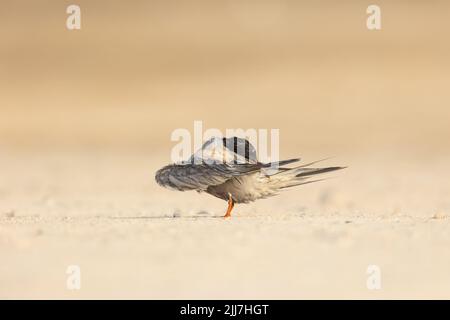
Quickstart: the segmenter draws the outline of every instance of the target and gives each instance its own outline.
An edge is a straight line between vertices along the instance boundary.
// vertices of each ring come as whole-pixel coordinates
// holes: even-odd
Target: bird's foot
[[[234,202],[232,198],[231,194],[228,194],[229,198],[228,199],[228,207],[225,215],[224,216],[225,219],[230,218],[231,218],[231,212],[234,206]]]

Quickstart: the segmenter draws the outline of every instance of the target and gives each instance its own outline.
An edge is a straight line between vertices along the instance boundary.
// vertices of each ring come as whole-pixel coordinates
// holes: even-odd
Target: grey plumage
[[[161,186],[182,191],[193,190],[206,191],[209,186],[221,184],[234,177],[251,173],[260,169],[262,165],[254,164],[212,164],[203,163],[199,164],[175,164],[166,166],[159,170],[156,175],[156,180]]]
[[[291,168],[283,167],[288,164],[297,162],[301,159],[292,159],[281,161],[277,163],[262,163],[257,161],[255,148],[245,139],[233,137],[226,139],[212,138],[203,145],[201,149],[192,155],[188,161],[166,166],[157,171],[155,178],[158,184],[167,188],[182,191],[195,190],[199,192],[206,192],[221,199],[230,200],[234,203],[245,203],[276,195],[281,190],[287,188],[317,181],[320,180],[308,180],[313,176],[341,169],[344,167],[309,168],[316,162]]]

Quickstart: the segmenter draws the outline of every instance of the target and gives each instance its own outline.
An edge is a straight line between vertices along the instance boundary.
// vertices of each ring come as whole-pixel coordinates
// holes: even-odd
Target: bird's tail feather
[[[282,161],[266,163],[261,167],[265,168],[274,167],[278,168],[282,166],[290,164],[296,162],[300,161],[300,158],[293,158],[295,159],[282,160]]]
[[[297,178],[303,177],[307,177],[313,175],[325,173],[338,170],[344,169],[346,167],[326,167],[324,168],[301,168],[300,172],[294,176],[298,177]]]
[[[281,171],[271,176],[272,183],[274,183],[277,188],[281,189],[324,180],[322,179],[308,180],[313,176],[339,170],[346,168],[347,167],[335,167],[313,168],[307,168],[303,165],[297,167]]]
[[[279,188],[280,189],[284,189],[290,187],[292,187],[301,185],[308,184],[325,180],[328,180],[325,178],[321,179],[312,180],[293,182],[293,181],[289,184],[284,185]]]

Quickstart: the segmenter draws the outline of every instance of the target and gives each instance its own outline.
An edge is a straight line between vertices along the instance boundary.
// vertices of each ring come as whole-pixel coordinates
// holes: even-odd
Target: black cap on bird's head
[[[257,155],[255,147],[247,140],[243,138],[235,137],[232,137],[228,138],[223,138],[222,140],[223,144],[226,148],[244,158],[248,161],[255,162],[257,162]]]
[[[246,139],[235,137],[226,138],[218,137],[212,137],[204,143],[201,149],[196,151],[190,158],[188,161],[191,163],[198,163],[212,161],[221,161],[233,163],[258,163],[256,150],[252,144]],[[223,152],[215,152],[219,150],[223,150]]]

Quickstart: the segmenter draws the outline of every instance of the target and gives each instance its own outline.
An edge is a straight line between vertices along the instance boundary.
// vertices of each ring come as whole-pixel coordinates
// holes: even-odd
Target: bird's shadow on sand
[[[118,216],[112,217],[108,217],[108,219],[117,220],[160,220],[181,219],[224,219],[224,217],[223,216],[203,215],[189,215],[177,216],[162,215],[158,216],[132,216],[116,217]]]

